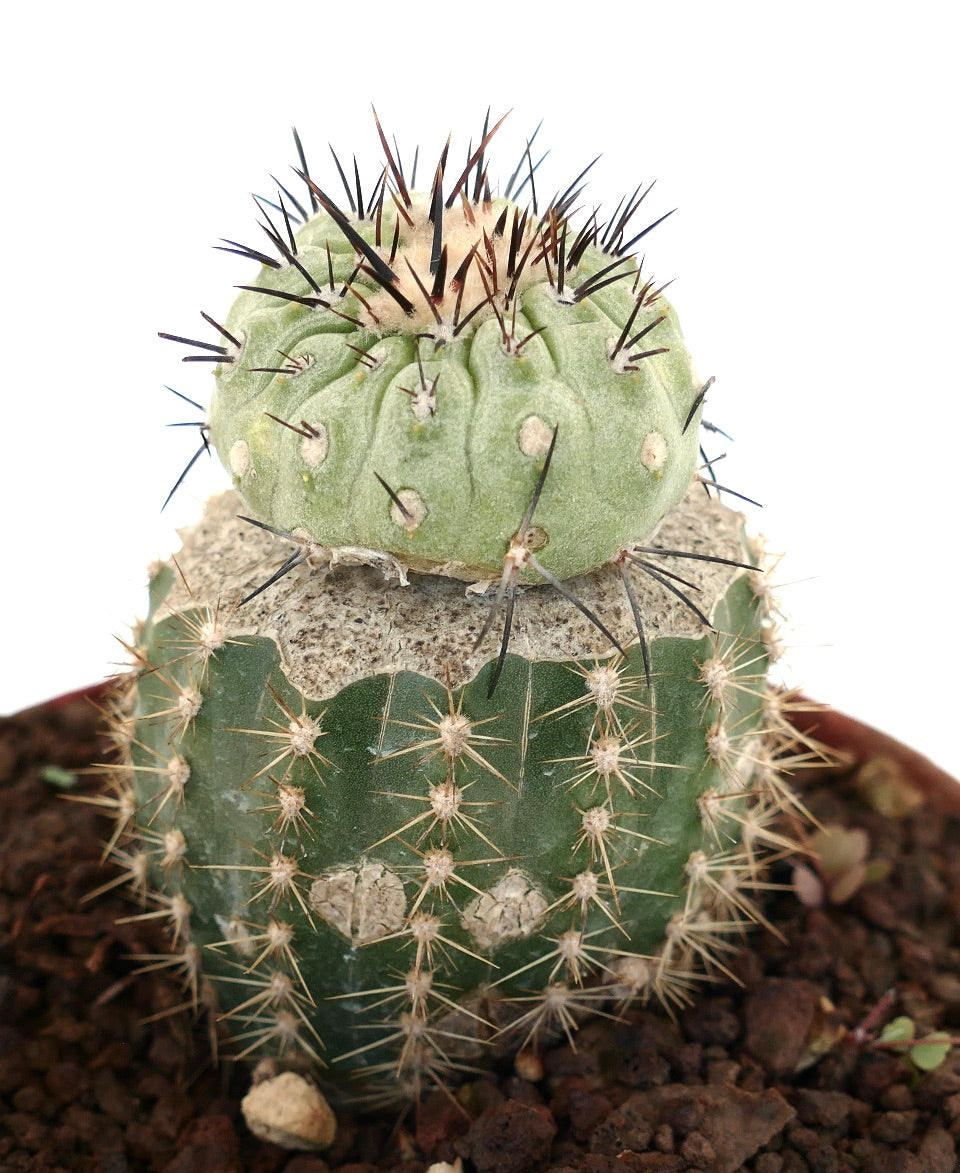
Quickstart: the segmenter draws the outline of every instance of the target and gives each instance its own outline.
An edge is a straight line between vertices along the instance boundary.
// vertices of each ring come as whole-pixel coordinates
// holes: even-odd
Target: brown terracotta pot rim
[[[801,733],[812,737],[838,753],[850,756],[856,765],[880,758],[889,760],[899,765],[923,794],[927,803],[936,811],[950,815],[960,815],[960,782],[919,752],[874,727],[838,710],[805,697],[800,697],[794,710],[789,713],[791,722]]]

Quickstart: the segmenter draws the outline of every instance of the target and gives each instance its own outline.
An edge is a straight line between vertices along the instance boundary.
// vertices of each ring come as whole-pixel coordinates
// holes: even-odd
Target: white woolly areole
[[[522,452],[527,456],[533,459],[543,459],[549,449],[553,434],[553,430],[538,416],[530,415],[522,422],[518,436],[518,444]]]
[[[241,956],[248,959],[256,955],[256,947],[246,923],[237,917],[233,917],[228,920],[218,915],[214,917],[224,934],[224,940]]]
[[[413,415],[418,421],[422,422],[428,419],[436,412],[436,379],[426,381],[412,390],[407,390],[410,400],[410,404]]]
[[[231,471],[235,477],[241,478],[248,474],[250,467],[250,454],[248,442],[242,440],[236,440],[229,450],[229,462]]]
[[[406,488],[400,490],[397,495],[403,507],[403,512],[394,501],[391,505],[391,518],[395,524],[412,533],[427,516],[427,508],[419,494],[413,489]]]
[[[314,435],[305,437],[300,446],[301,457],[308,468],[315,470],[323,463],[327,456],[329,448],[329,443],[327,431],[323,424],[311,425]]]
[[[660,471],[665,465],[668,453],[668,445],[664,437],[659,432],[649,432],[641,443],[640,452],[640,463],[650,471]]]
[[[588,690],[595,701],[598,710],[609,712],[620,697],[621,680],[619,671],[608,665],[600,665],[584,674]]]

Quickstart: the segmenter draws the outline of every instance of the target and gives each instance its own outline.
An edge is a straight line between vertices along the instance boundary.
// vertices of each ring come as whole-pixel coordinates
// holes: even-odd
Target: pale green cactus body
[[[496,575],[519,520],[516,506],[531,494],[554,428],[564,437],[538,508],[539,559],[555,576],[566,578],[601,565],[631,542],[644,541],[664,513],[686,493],[698,455],[697,428],[688,417],[700,389],[672,307],[645,283],[633,258],[617,259],[592,246],[585,249],[559,292],[556,270],[531,221],[516,246],[534,253],[518,277],[516,298],[484,302],[495,280],[508,284],[510,225],[521,210],[504,200],[477,209],[472,225],[459,207],[446,214],[450,275],[487,240],[497,273],[479,277],[476,258],[461,287],[449,280],[437,299],[427,299],[404,267],[419,260],[423,283],[432,281],[421,253],[427,207],[414,195],[408,214],[418,226],[415,232],[394,209],[382,212],[380,240],[391,241],[399,220],[399,243],[392,263],[400,292],[413,306],[405,315],[368,273],[357,273],[353,251],[333,217],[319,211],[295,237],[297,266],[264,267],[252,290],[242,291],[225,325],[235,342],[219,372],[210,418],[212,438],[247,505],[259,519],[330,547],[361,547],[387,551],[407,565],[476,580]],[[602,287],[575,300],[575,291],[612,267]],[[615,350],[628,320],[630,338],[649,327],[641,342]],[[374,223],[359,220],[355,228],[371,245],[378,234]],[[392,487],[409,510],[406,518],[377,479]],[[308,299],[310,305],[269,295],[268,290]],[[630,362],[635,352],[657,351]]]
[[[462,178],[442,216],[441,166],[430,197],[410,195],[391,155],[393,200],[373,199],[365,217],[343,213],[308,179],[313,211],[294,235],[285,198],[267,233],[279,259],[227,242],[263,264],[210,344],[183,339],[216,363],[217,385],[206,429],[240,492],[214,500],[175,562],[157,569],[116,734],[129,756],[115,780],[113,851],[150,915],[171,924],[169,965],[182,973],[192,1004],[211,1004],[241,1055],[310,1067],[332,1082],[382,1083],[388,1095],[452,1080],[503,1046],[537,1045],[595,1011],[613,1013],[654,998],[671,1010],[690,999],[704,974],[723,972],[743,929],[761,917],[753,897],[765,849],[791,845],[772,824],[790,797],[771,761],[788,741],[766,686],[772,611],[739,519],[696,483],[701,388],[672,310],[622,246],[637,198],[607,226],[568,227],[569,192],[539,215],[488,195],[481,155],[472,199]],[[501,612],[499,655],[490,633]]]

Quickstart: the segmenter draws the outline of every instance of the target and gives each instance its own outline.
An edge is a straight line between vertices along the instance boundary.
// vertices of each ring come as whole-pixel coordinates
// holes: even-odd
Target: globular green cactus
[[[693,373],[673,311],[632,256],[640,189],[607,220],[570,221],[583,176],[545,206],[492,196],[486,128],[461,173],[443,151],[428,194],[416,195],[381,131],[387,164],[369,199],[344,179],[349,210],[340,209],[300,164],[304,203],[282,188],[275,205],[260,202],[271,253],[227,241],[226,247],[262,262],[211,344],[178,337],[216,363],[216,391],[203,431],[232,473],[236,492],[214,499],[175,562],[157,568],[116,725],[128,759],[111,773],[117,822],[110,848],[149,916],[169,921],[172,946],[160,963],[181,971],[193,1005],[209,1004],[242,1055],[311,1067],[329,1081],[410,1093],[481,1065],[489,1056],[571,1030],[588,1013],[620,1014],[636,999],[677,1007],[726,966],[742,931],[760,917],[753,897],[765,853],[788,842],[772,826],[789,795],[772,766],[777,713],[766,688],[771,609],[740,520],[696,480],[703,387]]]
[[[429,194],[412,194],[392,152],[366,216],[344,213],[302,170],[314,214],[294,233],[287,201],[278,193],[279,214],[263,206],[268,236],[279,252],[237,299],[210,355],[218,360],[217,386],[210,413],[210,434],[247,506],[262,523],[302,532],[325,547],[360,547],[393,553],[405,566],[474,580],[498,574],[556,428],[563,436],[537,509],[537,559],[561,580],[602,565],[628,544],[642,539],[686,492],[698,457],[697,428],[691,425],[699,389],[673,311],[628,251],[650,228],[627,237],[629,221],[642,200],[635,195],[603,233],[595,220],[575,234],[566,217],[580,190],[574,184],[541,212],[489,194],[483,150],[493,132],[487,129],[460,176],[443,189],[449,162],[444,150]],[[351,213],[364,206],[362,193],[345,186]]]

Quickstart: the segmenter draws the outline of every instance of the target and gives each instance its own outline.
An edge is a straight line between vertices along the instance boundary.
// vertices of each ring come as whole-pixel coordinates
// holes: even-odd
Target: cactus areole
[[[481,1067],[490,1056],[572,1032],[587,1013],[621,1014],[635,1001],[680,1005],[725,964],[737,937],[760,916],[753,897],[766,847],[788,842],[771,827],[790,795],[772,764],[786,737],[765,685],[771,626],[766,590],[740,520],[696,479],[702,394],[672,309],[632,253],[651,226],[633,223],[647,191],[638,189],[605,220],[596,211],[572,223],[584,175],[544,207],[536,204],[531,158],[495,196],[487,125],[461,171],[444,151],[422,195],[381,132],[386,167],[366,194],[334,160],[346,196],[339,206],[310,175],[298,139],[300,188],[260,202],[265,246],[223,245],[261,265],[242,292],[211,343],[165,334],[216,365],[216,389],[203,432],[231,472],[235,491],[215,499],[174,562],[156,569],[131,673],[118,695],[116,736],[126,758],[111,771],[112,850],[146,915],[169,923],[170,955],[153,961],[181,975],[191,1007],[208,1007],[241,1056],[273,1061],[370,1094],[413,1094]]]

